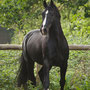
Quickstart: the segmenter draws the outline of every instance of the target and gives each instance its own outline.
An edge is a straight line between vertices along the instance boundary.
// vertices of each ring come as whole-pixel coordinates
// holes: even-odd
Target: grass
[[[90,62],[89,60],[90,58],[89,53],[90,55],[90,51],[70,51],[70,57],[69,59],[67,72],[66,77],[66,81],[65,90],[90,90],[90,65],[89,67]],[[16,77],[19,66],[19,60],[21,53],[21,51],[0,51],[0,90],[19,90],[16,86]],[[59,84],[60,78],[60,74],[59,76],[60,72],[60,69],[56,67],[53,67],[50,72],[50,90],[60,90],[60,86]],[[38,86],[35,88],[33,88],[33,86],[29,84],[29,89],[32,90],[42,90],[42,86],[41,81]]]

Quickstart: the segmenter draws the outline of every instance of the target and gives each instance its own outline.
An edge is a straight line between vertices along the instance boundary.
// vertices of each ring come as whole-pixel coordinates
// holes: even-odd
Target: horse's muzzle
[[[47,33],[47,29],[42,27],[40,30],[42,34],[42,35],[46,35]]]

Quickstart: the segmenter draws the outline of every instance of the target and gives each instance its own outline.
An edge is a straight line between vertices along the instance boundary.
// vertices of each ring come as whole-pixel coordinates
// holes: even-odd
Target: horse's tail
[[[29,38],[32,34],[30,31],[25,37],[23,41],[22,48],[23,48],[20,62],[20,65],[17,77],[17,86],[20,87],[22,86],[20,85],[25,85],[28,79],[28,75],[27,68],[28,70],[27,66],[28,60],[29,58],[27,54],[27,46],[26,48],[27,42]]]
[[[26,62],[22,53],[21,57],[21,61],[19,62],[21,62],[18,73],[17,82],[17,86],[20,87],[22,86],[20,85],[25,85],[27,81],[27,69]]]

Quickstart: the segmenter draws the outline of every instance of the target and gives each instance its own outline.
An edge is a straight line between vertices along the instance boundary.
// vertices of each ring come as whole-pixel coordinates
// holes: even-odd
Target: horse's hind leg
[[[30,80],[32,85],[36,86],[36,79],[34,75],[34,63],[30,58],[29,61],[27,63],[27,70],[28,76],[28,80]]]
[[[43,85],[44,77],[44,69],[43,71],[44,67],[42,67],[38,73],[41,81]],[[49,71],[51,68],[50,66]]]
[[[60,70],[61,74],[60,72],[61,76],[60,84],[61,86],[61,90],[64,90],[65,81],[65,77],[67,68],[67,64],[65,65],[63,65]]]
[[[44,78],[43,71],[43,66],[38,73],[41,81],[43,83]]]

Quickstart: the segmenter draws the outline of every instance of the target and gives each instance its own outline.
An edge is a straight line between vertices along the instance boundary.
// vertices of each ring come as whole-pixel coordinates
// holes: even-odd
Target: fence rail
[[[12,44],[0,44],[0,50],[22,50],[22,45]]]
[[[10,44],[0,44],[0,50],[22,50],[22,45]],[[69,45],[69,49],[72,50],[90,50],[90,45]]]

